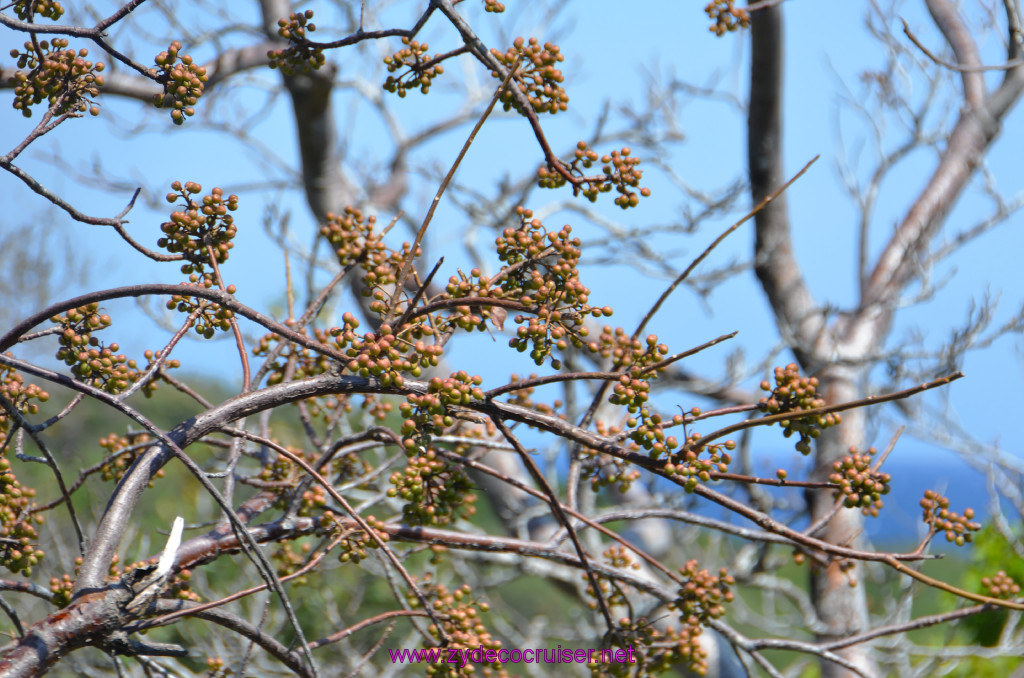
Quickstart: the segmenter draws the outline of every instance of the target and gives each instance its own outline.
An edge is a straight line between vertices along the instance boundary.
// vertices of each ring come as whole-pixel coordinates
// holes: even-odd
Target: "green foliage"
[[[987,595],[992,594],[985,582],[1001,571],[1017,582],[1024,582],[1024,558],[1007,556],[1015,553],[1015,549],[994,526],[988,525],[974,535],[974,546],[971,552],[972,565],[964,572],[960,585],[967,590],[982,592]],[[995,646],[1011,614],[1008,610],[992,610],[987,613],[966,618],[962,624],[962,631],[970,643],[988,647]],[[1021,626],[1020,614],[1016,614],[1017,624]],[[1015,536],[1019,546],[1021,542],[1020,536]],[[972,675],[965,671],[964,676]]]

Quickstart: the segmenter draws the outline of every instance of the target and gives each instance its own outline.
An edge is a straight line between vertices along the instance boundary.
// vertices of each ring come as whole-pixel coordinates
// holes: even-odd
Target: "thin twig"
[[[965,66],[949,62],[937,56],[922,43],[911,30],[906,20],[900,17],[904,33],[918,49],[934,63],[945,68],[956,72],[967,73],[973,73],[993,71],[1004,71],[1013,69],[1024,64],[1024,58],[1019,58],[1011,60],[999,65]]]
[[[503,82],[496,90],[490,102],[471,132],[448,172],[442,181],[431,203],[423,222],[418,231],[408,254],[404,259],[394,284],[395,285],[385,321],[388,325],[395,317],[399,299],[403,291],[405,281],[409,274],[410,268],[440,200],[462,161],[483,125],[493,110],[502,92],[508,86],[519,65],[511,69]]]
[[[502,419],[496,417],[492,419],[495,425],[508,442],[515,448],[523,463],[534,480],[542,489],[547,497],[547,501],[558,521],[567,532],[587,576],[590,586],[610,632],[614,633],[617,628],[601,589],[599,580],[591,567],[589,560],[572,524],[553,490],[528,452],[506,425]]]
[[[727,237],[738,228],[756,215],[779,196],[808,170],[820,157],[816,155],[808,162],[799,171],[780,187],[766,196],[750,211],[742,218],[723,231],[708,247],[690,263],[687,267],[662,293],[645,315],[632,335],[633,340],[638,338],[648,323],[656,314],[670,295],[711,252]]]

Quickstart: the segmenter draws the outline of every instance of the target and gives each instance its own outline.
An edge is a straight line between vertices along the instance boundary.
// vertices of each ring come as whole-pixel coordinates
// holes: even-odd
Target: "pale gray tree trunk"
[[[778,331],[806,373],[818,376],[823,397],[829,405],[864,397],[862,387],[872,366],[871,357],[884,347],[901,294],[918,273],[917,262],[927,254],[932,240],[999,131],[1000,122],[1019,98],[1024,84],[1024,68],[1021,64],[1020,8],[1011,2],[1004,3],[1010,29],[1006,68],[1000,85],[988,93],[975,40],[955,6],[948,0],[924,0],[930,15],[950,46],[961,69],[962,95],[961,113],[924,189],[911,203],[905,217],[873,266],[864,267],[859,305],[831,323],[803,277],[793,252],[785,194],[771,203],[756,216],[755,269],[773,311]],[[783,5],[778,4],[753,13],[750,101],[748,116],[748,160],[752,199],[756,204],[788,180],[782,165],[783,95]],[[866,597],[858,565],[848,569],[834,561],[828,567],[811,569],[811,590],[818,615],[826,628],[819,639],[830,640],[855,634],[868,628]],[[833,462],[845,455],[850,447],[867,448],[865,412],[859,409],[843,413],[843,425],[825,432],[816,442],[814,466],[819,480],[827,477]],[[860,512],[843,509],[823,527],[818,536],[837,544],[855,543],[863,524]],[[838,654],[868,676],[880,675],[869,646],[859,645],[841,650]],[[818,493],[809,496],[812,522],[826,516],[834,508],[831,493]],[[835,663],[822,660],[822,675],[826,678],[853,676],[854,672]]]

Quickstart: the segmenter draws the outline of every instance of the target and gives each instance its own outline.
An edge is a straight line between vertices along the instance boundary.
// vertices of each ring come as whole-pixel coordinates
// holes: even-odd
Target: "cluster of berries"
[[[745,8],[735,6],[735,0],[711,0],[706,6],[704,11],[713,22],[709,30],[720,37],[727,32],[732,32],[742,28],[748,28],[750,24],[749,12]]]
[[[622,617],[614,629],[606,635],[612,646],[633,650],[634,663],[624,662],[596,663],[590,666],[592,678],[651,678],[664,675],[681,665],[696,675],[706,675],[708,670],[708,652],[700,639],[704,628],[699,625],[684,624],[679,630],[670,625],[660,629],[648,618],[640,616],[634,618]]]
[[[320,69],[325,63],[323,48],[310,42],[307,35],[316,30],[316,25],[311,21],[315,14],[311,9],[303,12],[292,13],[287,19],[282,18],[278,22],[278,34],[289,41],[289,47],[268,51],[267,55],[270,60],[270,69],[279,68],[287,77],[298,73],[307,73]]]
[[[276,333],[269,333],[260,338],[252,350],[253,356],[269,358],[274,353],[274,361],[270,364],[267,379],[267,385],[275,385],[283,382],[290,364],[292,370],[291,375],[293,379],[302,379],[326,373],[331,363],[328,356],[291,342]],[[330,331],[314,328],[314,337],[318,343],[328,344],[331,337]],[[345,330],[355,329],[359,323],[352,314],[346,312],[344,316]],[[295,330],[297,323],[292,317],[283,322],[289,328]],[[307,335],[308,331],[304,327],[298,330],[300,334]]]
[[[488,603],[476,599],[469,584],[451,590],[440,582],[435,583],[431,574],[427,572],[419,588],[430,602],[433,613],[441,621],[443,629],[439,629],[432,623],[427,629],[435,639],[440,639],[442,630],[449,641],[447,648],[458,650],[499,650],[502,643],[489,632],[483,622],[483,615],[489,611]],[[427,675],[438,678],[466,675],[456,664],[432,664],[427,670]],[[509,675],[498,662],[492,664],[482,663],[483,674],[498,677]],[[410,590],[407,595],[409,606],[414,609],[422,608],[422,601]]]
[[[844,496],[844,505],[848,508],[861,508],[862,513],[867,516],[877,517],[883,505],[882,496],[890,492],[890,474],[872,471],[873,458],[877,451],[872,447],[863,453],[858,452],[856,448],[850,448],[849,454],[833,463],[834,472],[829,477],[829,481],[839,486],[835,493],[836,497]]]
[[[484,396],[483,392],[479,387],[483,379],[477,375],[470,375],[464,371],[459,371],[446,378],[434,377],[428,383],[428,391],[420,396],[414,393],[407,395],[407,401],[400,406],[400,412],[405,419],[402,424],[403,447],[408,455],[415,455],[430,445],[432,436],[454,426],[456,422],[451,411],[452,407],[483,400]]]
[[[155,73],[158,82],[163,83],[164,91],[154,96],[153,103],[157,108],[171,108],[171,120],[177,125],[183,124],[186,118],[195,115],[194,106],[202,95],[208,76],[205,68],[196,64],[190,55],[178,55],[182,47],[181,42],[173,41],[166,51],[159,53],[155,59],[156,66]]]
[[[7,81],[14,86],[13,107],[27,117],[32,116],[32,106],[46,100],[55,115],[71,114],[77,116],[87,111],[92,115],[98,115],[100,109],[88,100],[98,95],[105,78],[100,74],[105,67],[102,62],[95,63],[86,59],[89,50],[83,48],[78,50],[68,49],[68,39],[56,38],[48,41],[39,41],[38,47],[31,42],[24,43],[24,53],[14,48],[9,55],[16,60],[18,70]]]
[[[327,511],[321,519],[320,524],[321,528],[328,533],[335,535],[340,533],[342,537],[338,544],[339,549],[338,560],[341,564],[350,563],[357,564],[368,556],[368,549],[378,549],[378,542],[362,530],[344,528],[334,513]],[[372,515],[364,518],[365,522],[370,529],[374,531],[380,542],[386,543],[389,539],[389,535],[381,528],[383,524]]]
[[[527,99],[535,112],[556,114],[567,109],[569,98],[561,84],[565,80],[562,73],[556,66],[565,59],[557,45],[546,41],[542,46],[537,38],[532,37],[527,40],[518,36],[504,53],[497,49],[492,49],[491,53],[505,68],[512,68],[519,64],[525,64],[512,78],[514,84]],[[519,104],[512,92],[504,91],[500,96],[505,112],[515,108],[519,111]],[[504,79],[498,72],[492,71],[492,76],[500,80]]]
[[[239,198],[233,194],[226,196],[218,186],[198,201],[193,197],[202,192],[202,185],[189,181],[183,183],[176,181],[171,184],[172,191],[165,196],[166,202],[173,204],[180,199],[178,209],[171,213],[169,221],[161,224],[162,236],[156,244],[186,261],[181,267],[182,273],[188,275],[190,283],[201,284],[208,289],[217,284],[216,268],[227,260],[237,231],[233,216],[228,213],[237,210]],[[194,331],[201,336],[211,339],[217,330],[229,331],[234,315],[232,311],[217,304],[202,301],[187,294],[173,295],[166,305],[168,309],[186,313],[197,312]],[[235,285],[227,285],[226,292],[235,294]]]
[[[53,316],[50,320],[62,327],[58,337],[59,347],[56,357],[70,367],[73,375],[82,382],[111,394],[117,394],[127,389],[140,375],[134,360],[130,360],[123,354],[118,354],[119,344],[105,345],[91,333],[109,327],[112,321],[108,315],[99,313],[98,304],[94,303],[70,310],[64,315]]]
[[[531,315],[518,314],[514,320],[519,326],[509,345],[521,352],[530,351],[530,356],[537,365],[542,365],[555,349],[562,351],[571,346],[582,348],[588,332],[584,324],[585,316],[599,317],[612,313],[610,308],[595,308],[588,304],[590,291],[580,280],[578,266],[582,255],[580,239],[571,235],[571,226],[565,225],[557,232],[549,232],[531,211],[520,206],[515,209],[520,223],[518,228],[507,227],[495,241],[496,251],[503,266],[498,275],[489,280],[481,279],[481,286],[497,283],[504,297],[516,300],[535,309]],[[561,360],[552,358],[552,367],[559,369]]]
[[[1017,597],[1020,593],[1021,589],[1014,579],[1004,571],[1000,570],[995,575],[982,577],[981,583],[987,594],[996,598],[1008,599]]]
[[[237,230],[233,216],[229,213],[238,209],[239,197],[233,194],[224,197],[223,189],[216,187],[198,201],[193,198],[202,191],[202,185],[189,181],[183,183],[176,181],[171,184],[172,191],[164,197],[170,205],[181,200],[177,210],[171,213],[169,221],[160,224],[164,237],[157,240],[157,245],[173,254],[180,254],[186,262],[181,268],[182,273],[190,276],[190,283],[201,283],[209,289],[217,282],[212,273],[205,270],[212,257],[218,265],[227,261]]]
[[[121,435],[112,432],[99,440],[99,446],[105,450],[105,456],[100,468],[101,478],[105,481],[119,482],[138,457],[151,443],[151,436],[145,432],[132,432]],[[164,468],[157,471],[155,478],[164,478]],[[149,487],[154,486],[151,480]]]
[[[735,585],[735,579],[722,567],[716,576],[705,569],[700,569],[697,560],[690,560],[678,570],[688,580],[681,588],[675,604],[681,615],[681,619],[690,624],[706,625],[710,620],[722,617],[725,613],[725,604],[731,602],[734,596],[730,588]]]
[[[760,388],[772,394],[760,400],[759,405],[760,410],[769,414],[788,412],[797,413],[825,406],[825,401],[817,396],[816,391],[818,383],[817,377],[801,377],[797,363],[791,363],[784,367],[776,367],[774,371],[775,388],[767,380],[761,381]],[[819,436],[822,430],[842,423],[840,413],[828,413],[810,417],[803,417],[783,420],[779,423],[786,438],[798,432],[800,439],[795,446],[796,450],[806,455],[811,451],[810,442]]]
[[[441,63],[442,55],[436,54],[432,57],[427,56],[429,45],[403,36],[402,41],[404,47],[392,55],[383,59],[389,73],[393,74],[404,68],[408,69],[396,76],[392,74],[387,77],[383,86],[385,91],[396,94],[400,97],[405,97],[408,90],[417,89],[424,94],[428,93],[433,80],[444,73],[444,68]]]
[[[5,457],[0,457],[0,564],[16,575],[20,573],[26,577],[31,576],[32,570],[44,557],[44,551],[37,546],[38,535],[35,525],[43,522],[42,515],[33,515],[35,490],[21,484],[13,472],[9,460]]]
[[[49,395],[45,390],[33,384],[25,384],[23,376],[11,367],[0,365],[0,396],[6,399],[17,412],[24,414],[36,414],[40,411],[38,403],[48,402]],[[0,450],[6,447],[8,432],[11,428],[12,420],[6,409],[0,408]]]
[[[53,0],[14,0],[13,7],[16,16],[23,21],[28,21],[32,19],[33,15],[38,16],[56,21],[64,14],[64,9],[60,2]]]
[[[972,520],[975,514],[973,508],[966,508],[962,514],[949,510],[950,500],[939,493],[928,489],[919,504],[923,510],[923,520],[931,529],[933,533],[943,532],[947,541],[960,546],[973,541],[973,533],[981,529],[982,525]]]
[[[734,440],[727,440],[721,443],[703,443],[701,433],[694,432],[688,436],[686,441],[679,453],[673,455],[670,462],[665,466],[665,471],[686,478],[684,489],[688,492],[692,492],[699,482],[706,482],[710,480],[712,472],[726,473],[732,460],[730,453],[737,447]]]
[[[601,156],[591,149],[585,141],[579,141],[573,159],[565,165],[570,175],[583,179],[581,193],[592,202],[596,201],[599,194],[610,192],[614,189],[619,194],[613,202],[624,209],[638,206],[640,197],[648,197],[652,194],[649,188],[639,186],[644,172],[637,167],[642,161],[633,155],[630,148],[626,147]],[[565,185],[569,180],[559,169],[548,165],[543,165],[537,170],[538,186],[542,188],[558,188]],[[599,161],[602,163],[602,174],[596,177],[588,176],[584,171],[590,168]]]
[[[619,458],[593,449],[583,448],[581,453],[583,477],[589,479],[592,491],[596,493],[605,487],[616,485],[619,492],[624,494],[629,490],[633,483],[640,479],[642,473],[630,463]],[[621,429],[617,426],[610,425],[599,419],[595,424],[595,430],[601,436],[607,438],[616,437],[621,433]]]
[[[405,467],[390,476],[389,481],[393,486],[386,491],[389,497],[402,499],[405,503],[403,507],[403,521],[409,524],[433,526],[437,527],[451,524],[460,518],[468,518],[475,514],[475,497],[473,484],[460,465],[451,464],[438,457],[433,449],[426,449],[420,454],[410,456]]]

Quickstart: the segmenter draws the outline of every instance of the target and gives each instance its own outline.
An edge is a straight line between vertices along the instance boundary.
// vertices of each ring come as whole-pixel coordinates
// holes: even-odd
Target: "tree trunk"
[[[850,636],[867,630],[869,626],[866,596],[860,563],[849,561],[833,561],[825,568],[813,567],[810,575],[811,593],[819,618],[828,629],[818,636],[818,641],[828,641]],[[863,448],[867,414],[862,408],[843,412],[842,424],[823,432],[815,447],[815,480],[825,480],[832,471],[832,464],[846,455],[851,447]],[[851,401],[863,396],[858,385],[860,375],[854,369],[831,365],[818,374],[820,392],[828,405]],[[858,546],[863,526],[863,518],[860,512],[852,509],[842,509],[815,535],[829,543]],[[858,644],[836,652],[868,675],[880,675],[867,644]],[[808,496],[812,523],[829,514],[836,503],[831,492],[811,491]],[[846,678],[857,674],[831,661],[822,661],[822,678]]]

